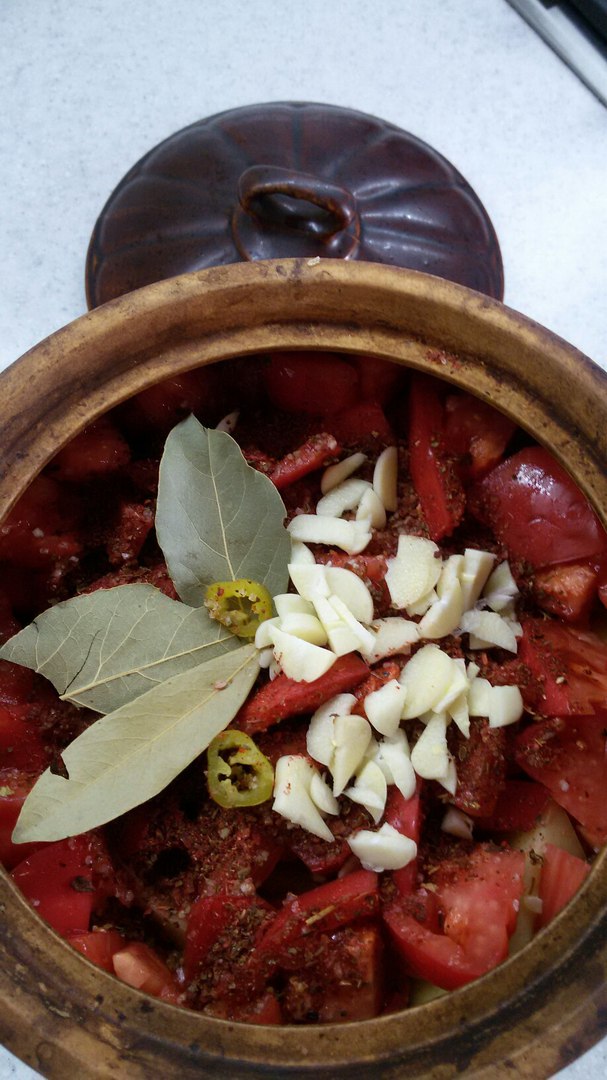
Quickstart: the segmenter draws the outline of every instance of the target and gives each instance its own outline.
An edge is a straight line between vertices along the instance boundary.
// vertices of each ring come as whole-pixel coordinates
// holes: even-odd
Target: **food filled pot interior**
[[[568,759],[597,733],[604,645],[583,635],[600,606],[605,512],[604,377],[560,340],[490,300],[439,280],[378,267],[294,261],[224,268],[162,283],[108,305],[49,339],[5,375],[5,463],[0,495],[7,511],[40,470],[35,497],[49,517],[2,534],[15,611],[32,625],[3,652],[25,679],[36,668],[74,705],[54,723],[47,791],[30,796],[16,835],[32,852],[30,864],[11,851],[14,879],[30,900],[38,898],[35,863],[63,842],[69,900],[50,924],[97,963],[154,996],[142,996],[82,960],[36,918],[10,882],[4,882],[7,1042],[49,1076],[84,1057],[99,1074],[119,1054],[143,1075],[234,1075],[234,1068],[316,1075],[444,1075],[445,1067],[481,1074],[507,1059],[551,1071],[599,1037],[603,978],[602,859],[587,877],[587,859],[603,843],[604,821],[545,755],[556,739]],[[150,589],[171,605],[197,607],[229,644],[209,663],[215,702],[196,719],[191,754],[176,754],[164,727],[162,762],[133,758],[137,780],[115,768],[116,742],[108,724],[146,689],[125,690],[123,673],[83,678],[99,637],[115,623],[98,605],[124,586]],[[191,876],[192,849],[182,844],[185,812],[190,833],[215,833],[249,857],[231,860],[233,877]],[[200,541],[209,519],[212,486],[223,540],[226,502],[238,490],[224,562],[191,563],[191,523]],[[321,707],[340,693],[350,697],[343,715],[365,743],[356,761],[341,762],[337,727],[323,745]],[[395,741],[394,717],[380,692],[389,683],[414,748],[407,767],[381,767],[382,748]],[[104,729],[113,740],[110,766],[81,780],[75,745]],[[553,665],[564,636],[585,664],[593,652],[591,687]],[[299,688],[324,680],[328,692],[276,717],[283,680]],[[453,671],[430,701],[427,674],[413,680],[409,657]],[[520,905],[540,924],[570,899],[579,884],[582,891],[527,948]],[[78,852],[71,836],[106,826],[107,848]],[[379,624],[397,613],[407,641],[380,647]],[[290,572],[276,490],[283,496],[299,563]],[[571,843],[532,829],[556,812],[574,837]],[[546,865],[543,887],[525,885],[525,848]],[[70,774],[101,794],[60,798]],[[180,846],[169,829],[176,784],[180,784]],[[496,703],[471,705],[470,684],[476,678],[476,694],[493,683]],[[231,452],[217,426],[231,430],[242,450],[220,479]],[[420,736],[442,727],[442,737],[430,763]],[[157,463],[168,431],[190,410],[200,417],[174,429],[165,446],[157,495]],[[454,574],[470,595],[453,608],[448,577]],[[73,595],[86,612],[56,631]],[[379,959],[385,935],[401,958],[395,968]],[[403,813],[421,798],[426,833]],[[493,904],[492,942],[481,932],[487,903]],[[103,718],[87,728],[76,706],[91,708]],[[562,719],[574,716],[576,738],[568,749]],[[562,471],[560,461],[594,504],[598,518]],[[212,798],[192,796],[192,769]],[[416,584],[401,573],[415,548]],[[330,815],[342,824],[332,839],[322,838]],[[77,639],[83,655],[63,652],[65,637]],[[537,507],[556,492],[560,514]],[[391,834],[378,852],[377,829],[384,820]],[[469,945],[472,895],[480,913]],[[291,798],[303,766],[305,797]],[[191,506],[202,474],[206,501]],[[548,889],[549,872],[571,886]],[[158,668],[158,658],[146,655],[139,668]],[[271,596],[292,595],[272,611]],[[269,837],[267,813],[281,824]],[[244,748],[244,767],[228,755]]]

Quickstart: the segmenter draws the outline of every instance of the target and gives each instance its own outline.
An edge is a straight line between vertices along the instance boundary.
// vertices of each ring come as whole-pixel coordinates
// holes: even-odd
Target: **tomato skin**
[[[369,667],[355,654],[347,654],[336,661],[326,674],[313,682],[295,681],[281,673],[273,681],[263,684],[243,706],[233,721],[234,726],[248,734],[263,731],[280,720],[308,712],[312,713],[322,704],[334,695],[351,690],[368,675]]]
[[[270,478],[278,490],[282,490],[298,480],[311,473],[320,469],[339,453],[340,448],[334,436],[326,433],[321,433],[311,437],[301,446],[278,461],[269,473]]]
[[[469,394],[463,392],[446,397],[443,437],[446,448],[464,459],[459,466],[466,479],[479,479],[498,464],[503,456],[505,450],[516,429],[516,424],[490,405]]]
[[[87,480],[92,477],[113,473],[125,467],[130,461],[130,449],[126,441],[109,418],[101,417],[72,439],[54,458],[51,467],[53,472],[59,479],[79,483]]]
[[[451,534],[461,521],[465,510],[465,500],[462,486],[450,461],[444,451],[442,440],[444,421],[444,410],[435,380],[430,377],[416,374],[411,379],[409,399],[409,428],[408,437],[411,476],[431,540],[438,541]]]
[[[89,839],[85,836],[78,836],[71,839],[52,843],[40,848],[15,866],[11,875],[16,884],[40,916],[64,937],[70,931],[88,931],[93,906],[95,889],[92,878]],[[72,884],[77,880],[82,884],[76,889]]]
[[[179,422],[191,413],[198,414],[213,414],[217,411],[218,383],[219,375],[214,365],[194,370],[164,380],[140,392],[123,406],[119,410],[125,421],[125,427],[134,432],[164,437]]]
[[[413,899],[401,898],[384,908],[384,919],[395,945],[411,975],[427,980],[447,990],[462,986],[490,970],[506,958],[508,951],[508,941],[516,922],[516,902],[520,900],[523,890],[524,856],[521,852],[479,845],[463,860],[442,860],[433,878],[434,896],[422,889]],[[439,913],[443,914],[443,933],[440,932]],[[416,910],[425,916],[420,923],[415,915]]]
[[[383,944],[378,927],[372,923],[342,928],[331,935],[315,963],[305,967],[287,980],[284,995],[284,1008],[287,1022],[301,1023],[314,1019],[321,1023],[338,1023],[358,1021],[372,1018],[380,1013],[383,996]]]
[[[306,892],[286,902],[259,940],[256,951],[258,960],[270,970],[278,966],[286,970],[298,970],[309,946],[313,948],[315,935],[330,933],[341,927],[377,914],[379,906],[378,875],[370,871],[360,870]]]
[[[48,762],[48,757],[38,732],[28,721],[28,705],[9,704],[0,706],[0,769],[13,769],[26,771],[35,774],[42,772]]]
[[[571,716],[546,720],[533,724],[517,736],[515,742],[515,758],[518,765],[533,779],[544,785],[557,803],[561,806],[600,843],[607,841],[607,802],[604,797],[607,786],[607,767],[605,731],[607,727],[607,710],[594,716]]]
[[[151,506],[141,503],[122,501],[118,511],[118,521],[114,523],[105,545],[109,561],[112,566],[120,566],[133,561],[137,558],[154,524],[154,513]]]
[[[398,390],[399,384],[402,380],[403,369],[396,363],[371,356],[360,356],[354,358],[359,378],[359,393],[362,401],[374,401],[385,407],[393,400]]]
[[[542,911],[538,921],[538,929],[548,925],[573,897],[588,876],[591,868],[584,860],[552,844],[548,843],[543,854],[539,890],[539,895],[543,903]]]
[[[85,956],[90,962],[112,974],[114,973],[113,956],[124,948],[126,944],[125,938],[117,931],[105,930],[94,930],[89,932],[75,931],[69,932],[66,937],[70,945]]]
[[[579,562],[552,566],[534,572],[532,580],[532,594],[539,607],[568,623],[587,622],[597,591],[598,569],[596,564]]]
[[[419,845],[423,817],[421,795],[424,782],[418,777],[415,793],[408,799],[404,799],[402,794],[394,784],[389,787],[384,816],[385,821],[403,835],[413,840]],[[392,878],[401,896],[408,896],[413,894],[417,885],[418,873],[418,859],[416,858],[403,868],[392,872]]]
[[[506,779],[499,793],[495,806],[490,816],[475,819],[475,828],[494,833],[507,833],[531,830],[548,802],[549,792],[542,784],[526,780]]]
[[[73,531],[76,523],[73,501],[57,481],[49,476],[42,475],[35,478],[5,519],[0,536],[0,558],[24,569],[45,570],[57,560],[67,560],[80,554],[83,547]]]
[[[469,738],[465,739],[458,731],[456,756],[457,768],[457,786],[454,801],[455,806],[473,817],[488,817],[493,813],[506,776],[506,734],[503,728],[491,729],[487,719],[475,719],[471,721]]]
[[[564,469],[548,451],[537,445],[520,451],[505,460],[478,484],[471,498],[471,508],[484,523],[490,526],[498,540],[505,545],[511,559],[518,560],[537,568],[590,559],[601,560],[607,555],[607,536],[591,506]]]
[[[607,644],[595,634],[565,626],[554,621],[529,618],[522,620],[523,633],[519,641],[519,660],[529,668],[535,680],[535,686],[521,686],[524,700],[544,717],[593,715],[607,700]]]
[[[331,432],[341,445],[355,446],[359,449],[372,451],[396,443],[394,433],[380,405],[371,401],[363,401],[335,413],[325,414],[323,424]]]
[[[289,413],[317,415],[347,408],[359,399],[358,373],[349,360],[328,352],[279,352],[272,354],[264,376],[268,395],[272,404]]]
[[[274,991],[270,988],[258,997],[245,1003],[227,998],[223,1000],[210,1003],[203,1010],[205,1014],[229,1021],[261,1025],[281,1025],[284,1021],[283,1011]]]
[[[9,772],[5,770],[0,775],[0,788],[6,788],[8,793],[0,795],[0,863],[6,870],[11,870],[35,851],[44,846],[41,842],[35,842],[24,844],[13,844],[12,839],[12,834],[26,797],[34,782],[33,778],[15,770]]]
[[[243,962],[243,947],[248,944],[248,951],[252,950],[261,928],[274,917],[274,910],[267,902],[256,896],[235,896],[227,893],[211,896],[201,896],[192,906],[188,919],[183,964],[186,981],[191,981],[200,969],[208,965],[211,952],[214,948],[222,962],[231,942],[231,946],[238,937],[238,964]],[[213,990],[221,995],[227,993],[229,986],[235,979],[235,967],[227,963],[213,980]],[[250,988],[239,987],[247,994]]]
[[[133,942],[113,954],[112,961],[114,971],[119,979],[134,988],[172,1003],[179,1003],[180,997],[176,981],[168,967],[153,949],[141,942]]]

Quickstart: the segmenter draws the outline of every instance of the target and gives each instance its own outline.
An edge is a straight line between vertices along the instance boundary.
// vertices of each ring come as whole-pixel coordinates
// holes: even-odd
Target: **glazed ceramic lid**
[[[154,281],[219,264],[293,256],[356,259],[416,269],[463,284],[500,300],[503,296],[503,266],[496,234],[484,207],[466,180],[441,154],[415,136],[371,115],[331,105],[287,102],[241,107],[204,119],[176,133],[146,154],[123,178],[102,210],[93,232],[86,261],[86,295],[90,308]]]

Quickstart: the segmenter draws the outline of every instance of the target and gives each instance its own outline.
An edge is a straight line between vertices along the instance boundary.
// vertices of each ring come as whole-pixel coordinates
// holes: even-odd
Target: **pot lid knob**
[[[217,114],[170,136],[136,163],[110,196],[94,228],[86,260],[86,285],[89,308],[159,279],[223,263],[286,257],[323,257],[367,260],[420,270],[453,280],[499,299],[503,297],[503,266],[496,234],[481,201],[459,172],[437,151],[413,135],[378,118],[337,106],[290,102],[248,106]]]

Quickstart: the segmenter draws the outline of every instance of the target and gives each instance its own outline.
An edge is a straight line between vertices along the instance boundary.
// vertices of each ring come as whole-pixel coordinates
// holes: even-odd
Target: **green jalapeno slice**
[[[271,617],[272,611],[272,599],[267,589],[259,583],[249,579],[239,579],[234,581],[218,582],[212,584],[207,588],[204,602],[212,618],[219,622],[238,637],[249,638],[254,637],[260,623]]]
[[[207,775],[209,794],[214,801],[224,808],[234,808],[259,805],[271,797],[274,783],[274,772],[270,762],[247,734],[234,729],[229,729],[222,732],[212,740],[207,751]]]

